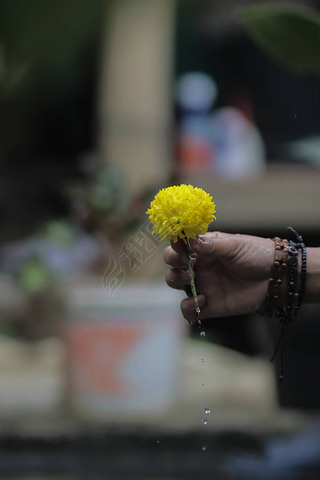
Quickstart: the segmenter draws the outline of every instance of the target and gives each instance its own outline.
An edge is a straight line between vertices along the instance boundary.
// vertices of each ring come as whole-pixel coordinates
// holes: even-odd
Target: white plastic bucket
[[[171,406],[176,399],[179,391],[179,365],[181,346],[186,330],[179,308],[181,294],[162,284],[136,284],[119,286],[110,297],[100,284],[87,282],[67,289],[65,293],[67,297],[67,316],[64,327],[64,338],[67,351],[67,364],[71,404],[78,413],[96,417],[109,416],[116,412],[151,412]]]

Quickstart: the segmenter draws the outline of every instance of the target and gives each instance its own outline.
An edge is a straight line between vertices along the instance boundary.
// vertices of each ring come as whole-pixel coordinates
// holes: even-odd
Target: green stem
[[[193,270],[193,265],[192,265],[190,256],[191,252],[191,247],[189,239],[187,237],[187,244],[185,244],[185,249],[187,257],[188,269],[189,269],[190,285],[193,296],[195,302],[196,312],[199,316],[200,312],[200,308],[199,306],[197,293],[194,279]]]
[[[198,298],[195,283],[193,273],[193,267],[188,253],[187,255],[188,267],[189,271],[190,283],[191,289],[194,299],[196,307],[196,312],[199,313],[200,313],[200,307],[199,309]]]

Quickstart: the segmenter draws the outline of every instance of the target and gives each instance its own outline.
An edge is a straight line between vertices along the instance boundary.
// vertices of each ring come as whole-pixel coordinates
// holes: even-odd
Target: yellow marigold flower
[[[206,233],[209,225],[215,218],[215,205],[210,195],[200,188],[183,184],[179,186],[173,186],[160,190],[156,195],[151,203],[147,213],[154,227],[153,232],[159,235],[162,241],[170,241],[177,242],[179,238],[185,240],[196,237],[196,235]]]

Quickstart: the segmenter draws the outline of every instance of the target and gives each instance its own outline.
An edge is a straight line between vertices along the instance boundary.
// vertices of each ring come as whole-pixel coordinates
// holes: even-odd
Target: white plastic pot
[[[66,289],[67,316],[64,325],[63,332],[67,353],[67,363],[70,397],[73,408],[79,413],[86,416],[111,418],[115,412],[124,413],[153,412],[167,407],[173,404],[179,392],[179,365],[181,345],[186,332],[185,322],[182,318],[179,307],[181,295],[164,284],[136,284],[120,286],[109,296],[101,284],[86,282]]]

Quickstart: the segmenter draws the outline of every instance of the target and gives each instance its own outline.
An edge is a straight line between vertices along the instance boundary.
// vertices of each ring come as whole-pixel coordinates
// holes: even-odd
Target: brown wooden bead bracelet
[[[268,280],[268,289],[265,297],[265,301],[263,306],[260,310],[260,314],[266,315],[270,317],[280,308],[281,291],[288,263],[288,239],[281,239],[278,237],[274,237],[273,240],[275,244],[275,251],[273,264],[270,273]]]
[[[271,360],[274,360],[279,349],[281,353],[280,362],[280,370],[279,379],[283,381],[284,375],[284,361],[283,357],[284,345],[284,335],[286,330],[287,324],[297,318],[298,311],[302,303],[305,289],[306,271],[306,248],[302,236],[297,233],[291,226],[289,229],[297,238],[297,242],[289,241],[286,239],[282,240],[278,237],[274,237],[275,247],[275,256],[269,279],[268,289],[262,313],[264,313],[271,317],[274,313],[281,325],[281,331]],[[286,301],[286,305],[281,304],[280,300],[282,287],[284,276],[287,276]],[[301,265],[300,288],[297,287],[298,273],[298,260],[299,250],[301,250]]]

